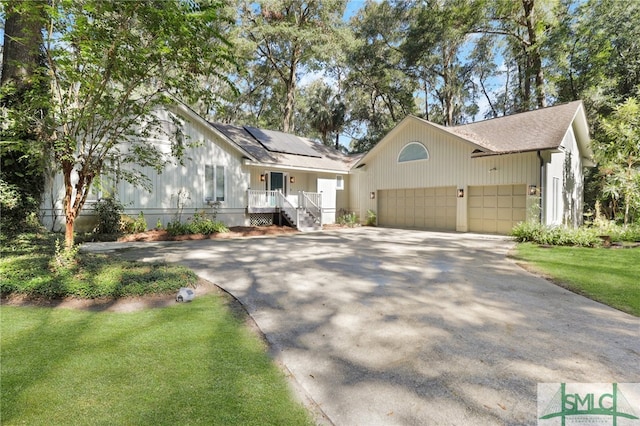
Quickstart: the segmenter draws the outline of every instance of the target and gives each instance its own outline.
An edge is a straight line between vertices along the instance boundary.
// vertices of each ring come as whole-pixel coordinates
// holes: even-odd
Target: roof
[[[413,116],[408,116],[393,129],[371,150],[355,164],[361,164],[381,149],[384,144],[409,123],[417,121],[424,125],[434,127],[469,144],[474,148],[473,157],[509,154],[515,153],[558,149],[562,143],[568,129],[573,128],[583,159],[589,164],[593,154],[590,146],[589,131],[582,101],[575,101],[569,103],[463,125],[447,127]]]
[[[327,170],[347,173],[357,158],[343,153],[333,148],[307,138],[281,132],[250,127],[219,123],[208,123],[212,127],[241,149],[250,155],[255,163],[267,166],[277,166],[285,168],[307,169],[314,170]]]
[[[481,146],[493,154],[499,154],[554,149],[558,148],[582,105],[581,100],[568,103],[473,123],[446,128],[450,132]]]

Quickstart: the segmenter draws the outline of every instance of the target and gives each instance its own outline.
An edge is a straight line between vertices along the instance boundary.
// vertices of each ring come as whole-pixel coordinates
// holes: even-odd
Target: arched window
[[[418,142],[410,142],[402,149],[398,157],[398,163],[407,162],[421,160],[425,160],[429,159],[429,155],[427,149],[422,143]]]

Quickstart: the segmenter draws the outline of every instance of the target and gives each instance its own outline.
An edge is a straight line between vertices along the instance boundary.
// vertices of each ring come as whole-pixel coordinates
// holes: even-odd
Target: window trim
[[[345,183],[344,181],[344,177],[341,175],[336,175],[336,190],[344,190]]]
[[[417,161],[427,161],[431,158],[428,150],[424,144],[415,140],[404,145],[400,151],[397,157],[397,163],[409,163]],[[412,146],[417,145],[424,149],[424,153],[426,154],[426,158],[416,158],[412,159],[402,160],[401,159],[402,154],[406,151],[408,147]]]

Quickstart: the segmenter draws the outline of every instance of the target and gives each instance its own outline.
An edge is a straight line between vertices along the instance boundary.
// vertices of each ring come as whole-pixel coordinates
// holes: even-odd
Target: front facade
[[[282,203],[292,206],[295,214],[300,199],[306,200],[309,206],[308,210],[317,216],[305,227],[316,228],[321,224],[334,223],[337,211],[348,204],[348,190],[346,185],[351,158],[330,148],[305,139],[277,132],[263,131],[259,134],[257,129],[208,122],[184,105],[179,104],[173,111],[163,110],[157,112],[163,122],[172,123],[177,119],[181,120],[183,138],[191,144],[185,149],[183,164],[168,164],[160,175],[153,169],[142,170],[150,180],[152,191],[148,192],[124,181],[116,182],[107,190],[93,192],[76,223],[76,230],[83,232],[92,230],[97,222],[92,208],[97,199],[114,195],[124,205],[126,214],[134,217],[142,213],[149,227],[154,227],[159,221],[164,227],[171,220],[185,221],[195,213],[217,214],[217,219],[229,226],[263,225],[296,222],[296,217],[283,218],[281,214],[285,209]],[[62,204],[64,189],[61,175],[47,180],[41,212],[43,224],[54,231],[64,230],[64,215]],[[170,153],[171,147],[168,138],[158,138],[152,142],[165,153]],[[290,137],[289,144],[271,146],[269,141]],[[258,201],[257,209],[250,204],[254,199]],[[264,139],[261,143],[250,131]]]
[[[186,139],[196,143],[186,151],[184,165],[169,165],[161,175],[152,170],[143,170],[151,181],[153,192],[147,192],[123,182],[115,182],[112,191],[125,207],[125,213],[133,217],[142,212],[150,228],[159,222],[165,225],[172,220],[185,220],[196,212],[217,213],[217,218],[229,226],[263,225],[288,222],[301,229],[318,229],[322,224],[333,223],[341,212],[354,212],[364,221],[369,210],[376,213],[379,226],[506,234],[518,223],[527,220],[539,220],[548,225],[579,225],[582,218],[583,167],[591,165],[588,132],[582,102],[568,104],[462,126],[448,128],[411,116],[402,121],[374,148],[363,156],[350,156],[310,140],[274,131],[207,122],[183,104],[170,111],[160,111],[169,123],[178,116]],[[63,230],[64,220],[61,203],[63,187],[59,176],[48,182],[42,210],[43,222],[53,230]],[[76,224],[76,230],[90,230],[94,225],[92,203],[106,194],[95,193]],[[170,149],[169,140],[153,141],[167,153]]]
[[[408,117],[392,130],[381,142],[354,165],[351,177],[352,209],[363,218],[368,210],[376,211],[379,226],[385,226],[454,231],[507,234],[517,223],[529,220],[540,220],[543,224],[577,226],[582,220],[583,167],[592,165],[587,125],[582,102],[573,103],[452,128],[446,128],[415,117]]]

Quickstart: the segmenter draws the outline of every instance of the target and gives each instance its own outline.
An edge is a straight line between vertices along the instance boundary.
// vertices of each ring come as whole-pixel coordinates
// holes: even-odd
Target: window
[[[225,201],[225,170],[224,166],[210,165],[205,165],[205,201],[210,202],[212,201],[221,202]]]
[[[337,176],[336,177],[336,189],[339,190],[344,190],[344,181],[343,176],[339,175]]]
[[[552,220],[554,224],[560,223],[560,199],[561,195],[560,190],[560,179],[557,177],[553,177],[552,180]]]
[[[398,157],[398,163],[407,162],[421,160],[429,160],[429,155],[427,150],[423,144],[418,142],[410,142],[402,149]]]

